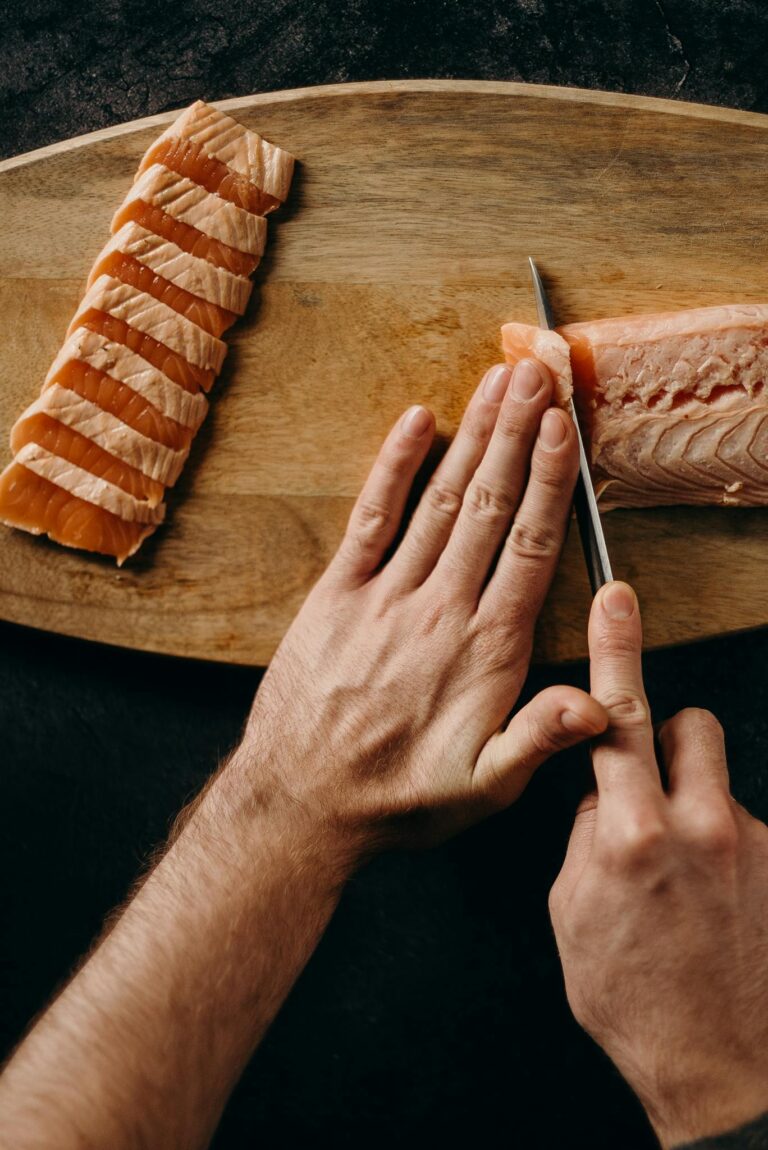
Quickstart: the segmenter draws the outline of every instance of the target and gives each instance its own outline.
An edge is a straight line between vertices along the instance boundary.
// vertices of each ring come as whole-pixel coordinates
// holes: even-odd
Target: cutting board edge
[[[166,646],[106,639],[69,628],[61,624],[37,623],[25,617],[1,614],[0,624],[32,630],[42,634],[52,634],[58,637],[114,649],[135,652],[142,655],[202,664],[213,663],[234,668],[266,670],[277,649],[278,643],[267,657],[253,658],[227,657],[227,652],[221,649],[207,650],[205,654],[170,649]],[[768,622],[737,627],[728,631],[704,635],[697,635],[661,643],[643,644],[643,653],[656,653],[685,646],[696,646],[714,640],[764,631],[768,632]],[[531,668],[557,667],[567,670],[588,662],[589,656],[585,631],[582,653],[562,659],[552,656],[546,657],[537,647],[535,642],[530,664]]]
[[[431,92],[469,93],[544,98],[636,110],[643,110],[763,128],[768,128],[768,115],[700,103],[616,92],[511,81],[410,79],[355,82],[303,87],[210,101],[211,105],[223,111],[232,112],[293,102],[308,98],[332,98],[344,95],[374,97],[385,92],[400,93]],[[0,161],[0,174],[73,149],[116,138],[141,130],[170,124],[188,104],[176,109],[125,122],[53,143]]]

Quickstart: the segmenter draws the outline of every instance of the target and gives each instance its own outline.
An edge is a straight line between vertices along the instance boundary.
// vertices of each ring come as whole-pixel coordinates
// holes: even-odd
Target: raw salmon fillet
[[[539,356],[553,371],[561,398],[573,388],[574,399],[588,442],[591,465],[601,505],[606,508],[685,504],[749,506],[768,506],[768,305],[723,305],[681,312],[615,318],[563,326],[556,334],[518,323],[502,327],[502,345],[509,363],[528,355]],[[542,336],[547,342],[542,355]]]
[[[289,193],[294,158],[218,110],[198,101],[176,119],[143,156],[134,184],[113,218],[112,236],[95,259],[84,294],[38,397],[23,411],[11,430],[12,463],[0,474],[0,521],[69,546],[114,556],[120,565],[164,521],[164,490],[177,481],[208,407],[207,394],[221,368],[227,348],[221,337],[246,309],[252,286],[249,279],[265,249],[267,213],[276,209]]]

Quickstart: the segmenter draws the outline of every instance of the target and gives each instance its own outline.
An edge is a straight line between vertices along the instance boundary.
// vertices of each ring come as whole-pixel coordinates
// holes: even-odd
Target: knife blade
[[[583,439],[574,403],[572,397],[569,401],[569,410],[576,428],[579,452],[579,473],[574,493],[574,505],[582,545],[593,595],[606,583],[613,579],[608,551]],[[529,262],[537,308],[539,324],[542,328],[553,330],[555,326],[550,303],[537,267],[533,259],[529,257]]]

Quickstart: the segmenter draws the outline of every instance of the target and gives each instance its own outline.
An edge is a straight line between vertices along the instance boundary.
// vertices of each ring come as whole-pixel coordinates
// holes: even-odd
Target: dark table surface
[[[431,853],[383,856],[353,880],[325,939],[245,1075],[222,1124],[215,1146],[304,1147],[317,1140],[341,1146],[577,1146],[631,1150],[655,1145],[639,1106],[609,1064],[569,1017],[546,911],[546,894],[561,860],[580,783],[581,759],[571,754],[548,763],[515,808]],[[269,5],[219,6],[210,1],[70,4],[55,0],[0,3],[0,150],[9,155],[113,123],[207,99],[320,83],[398,77],[510,79],[609,89],[767,110],[768,9],[758,0],[454,0],[333,3],[329,0],[274,0]],[[174,814],[237,738],[260,672],[146,656],[0,624],[0,683],[2,907],[0,1042],[7,1049],[66,974],[165,833]],[[690,703],[712,708],[726,726],[735,795],[755,813],[768,818],[768,630],[650,654],[645,667],[654,714],[661,718]],[[586,668],[535,668],[527,690],[563,679],[585,685]]]

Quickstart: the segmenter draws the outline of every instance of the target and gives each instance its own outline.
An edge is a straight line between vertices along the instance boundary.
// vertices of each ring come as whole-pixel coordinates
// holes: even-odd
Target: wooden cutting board
[[[267,662],[302,600],[334,551],[352,502],[387,428],[408,405],[419,400],[435,409],[440,434],[450,436],[480,375],[499,355],[499,326],[508,319],[536,321],[525,258],[534,254],[547,277],[560,321],[768,298],[768,117],[646,98],[503,83],[419,81],[342,85],[226,100],[219,105],[299,158],[289,205],[270,220],[269,244],[248,314],[231,332],[231,348],[209,416],[170,502],[168,522],[124,568],[0,526],[0,615],[8,620],[114,644],[186,656],[255,664]],[[18,413],[35,397],[82,291],[85,276],[147,145],[173,117],[170,113],[88,135],[0,163],[0,298],[4,322],[0,353],[0,443]],[[633,581],[643,602],[647,644],[667,644],[767,623],[768,516],[761,510],[671,509],[609,513],[605,525],[617,575]],[[539,629],[537,657],[554,661],[582,656],[589,595],[577,538],[573,531]]]

